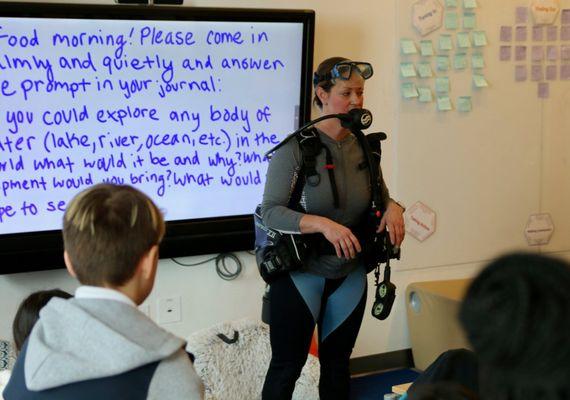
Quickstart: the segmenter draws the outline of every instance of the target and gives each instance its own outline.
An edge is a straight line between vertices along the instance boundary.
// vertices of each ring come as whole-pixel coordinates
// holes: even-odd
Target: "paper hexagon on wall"
[[[422,242],[435,232],[436,224],[436,213],[430,208],[422,202],[417,202],[407,209],[404,215],[405,220],[406,232],[421,242]]]
[[[527,242],[529,246],[540,245],[544,245],[548,244],[553,233],[554,229],[554,225],[552,220],[550,214],[546,213],[540,214],[534,214],[530,216],[525,229],[525,235]]]
[[[558,13],[560,9],[560,0],[533,0],[530,7],[533,16],[533,20],[535,24],[552,24],[555,20]]]
[[[438,0],[417,0],[412,7],[412,22],[417,31],[423,36],[427,35],[429,33],[438,29],[442,26],[443,14],[443,8]]]

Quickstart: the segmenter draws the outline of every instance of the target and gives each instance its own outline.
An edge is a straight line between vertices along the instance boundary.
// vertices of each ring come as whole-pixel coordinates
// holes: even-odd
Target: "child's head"
[[[143,260],[151,254],[156,268],[158,246],[164,234],[165,229],[163,216],[151,199],[137,189],[125,185],[99,184],[85,190],[74,197],[68,205],[64,216],[63,233],[66,263],[71,272],[83,285],[121,287],[131,280]]]
[[[477,276],[469,288],[460,310],[460,319],[478,358],[481,369],[481,390],[484,398],[507,398],[511,399],[534,398],[546,399],[567,398],[555,395],[563,393],[570,396],[570,342],[567,337],[570,330],[570,266],[564,261],[536,254],[519,253],[504,256],[493,262]]]
[[[54,289],[52,290],[45,290],[32,293],[21,303],[16,313],[12,326],[14,341],[16,347],[16,351],[19,352],[30,333],[33,327],[39,318],[39,312],[48,302],[51,298],[56,297],[67,299],[73,296],[72,295],[59,289]]]

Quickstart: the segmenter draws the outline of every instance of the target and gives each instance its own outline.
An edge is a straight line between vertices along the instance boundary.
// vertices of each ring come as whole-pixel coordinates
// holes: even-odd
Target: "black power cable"
[[[173,262],[181,266],[188,267],[193,267],[202,265],[210,262],[215,260],[216,270],[219,277],[224,280],[228,281],[236,279],[242,272],[243,266],[241,262],[237,256],[233,253],[220,253],[218,255],[199,262],[193,263],[183,263],[174,258],[170,258]],[[234,267],[232,268],[228,265],[227,260],[229,259],[233,260]]]

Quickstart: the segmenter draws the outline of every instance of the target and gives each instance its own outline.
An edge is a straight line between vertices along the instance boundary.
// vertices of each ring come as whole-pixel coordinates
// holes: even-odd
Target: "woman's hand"
[[[335,248],[337,257],[343,257],[347,259],[352,258],[356,258],[357,254],[362,251],[359,241],[349,228],[335,222],[328,218],[319,216],[306,214],[300,219],[300,229],[302,233],[322,233],[325,237]]]
[[[405,230],[403,214],[404,210],[399,204],[394,201],[390,200],[386,210],[380,222],[377,232],[380,232],[387,228],[392,245],[399,247],[404,239],[405,234]]]

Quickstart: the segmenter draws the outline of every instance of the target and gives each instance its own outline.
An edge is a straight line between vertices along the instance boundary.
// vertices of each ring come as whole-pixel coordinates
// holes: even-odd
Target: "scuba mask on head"
[[[322,76],[315,72],[313,82],[315,86],[322,81],[331,80],[349,80],[353,71],[359,74],[365,80],[369,79],[373,74],[373,69],[371,64],[366,62],[356,62],[347,60],[336,63],[333,67],[330,72],[323,75]]]

